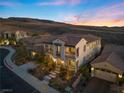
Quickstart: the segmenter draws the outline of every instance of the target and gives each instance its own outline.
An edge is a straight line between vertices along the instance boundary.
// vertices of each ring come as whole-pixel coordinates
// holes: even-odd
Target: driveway
[[[86,89],[85,87],[83,93],[112,93],[110,89],[110,87],[111,83],[107,81],[100,79],[96,78],[92,78],[89,82],[87,86],[86,85]]]

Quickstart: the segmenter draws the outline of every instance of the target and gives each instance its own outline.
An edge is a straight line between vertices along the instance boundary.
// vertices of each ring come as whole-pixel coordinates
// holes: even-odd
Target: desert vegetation
[[[62,23],[57,22],[53,21],[45,20],[36,19],[26,18],[11,18],[5,19],[1,18],[0,21],[0,27],[1,27],[0,31],[7,31],[18,30],[22,30],[27,31],[33,33],[32,35],[47,34],[53,34],[51,35],[60,34],[71,33],[76,34],[74,33],[79,34],[91,34],[96,35],[101,37],[104,43],[109,43],[121,45],[124,45],[124,27],[105,27],[89,26],[78,26]]]

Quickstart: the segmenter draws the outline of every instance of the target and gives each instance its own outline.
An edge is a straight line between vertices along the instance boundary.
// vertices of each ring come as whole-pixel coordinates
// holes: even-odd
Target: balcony
[[[69,70],[73,70],[73,72],[76,68],[76,62],[72,60],[67,60],[67,65]]]
[[[65,56],[68,58],[75,59],[76,58],[75,53],[75,48],[71,47],[66,47],[65,50]]]
[[[77,57],[74,55],[66,54],[65,56],[66,58],[75,59]]]

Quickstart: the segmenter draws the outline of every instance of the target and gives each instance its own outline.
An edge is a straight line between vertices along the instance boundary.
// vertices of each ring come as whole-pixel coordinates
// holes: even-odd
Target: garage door
[[[107,72],[99,70],[95,70],[95,72],[94,76],[98,78],[102,79],[113,82],[116,82],[116,79],[117,75],[112,73]]]

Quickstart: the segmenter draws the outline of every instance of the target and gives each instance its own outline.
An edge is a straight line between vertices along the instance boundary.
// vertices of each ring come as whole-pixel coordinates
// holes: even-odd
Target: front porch
[[[46,54],[48,54],[52,55],[55,59],[59,58],[61,60],[65,61],[69,58],[72,59],[76,59],[76,51],[75,47],[70,47],[58,44],[44,44],[44,50]]]
[[[49,55],[54,62],[55,62],[57,67],[59,66],[59,67],[63,66],[67,68],[68,70],[76,72],[77,70],[77,62],[73,59],[68,59],[64,61],[59,58],[55,58],[51,55]]]

